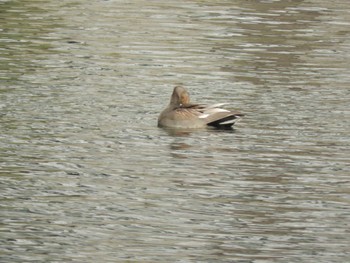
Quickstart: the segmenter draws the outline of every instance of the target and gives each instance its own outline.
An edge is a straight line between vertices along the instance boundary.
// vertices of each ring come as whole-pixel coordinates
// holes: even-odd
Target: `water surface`
[[[0,1],[0,128],[1,262],[348,262],[350,241],[349,161],[350,99],[350,11],[346,0],[328,1],[141,1],[15,1]],[[180,84],[187,87],[194,102],[231,102],[233,107],[247,115],[232,131],[204,130],[185,132],[174,132],[156,128],[157,115],[167,104],[173,87]]]

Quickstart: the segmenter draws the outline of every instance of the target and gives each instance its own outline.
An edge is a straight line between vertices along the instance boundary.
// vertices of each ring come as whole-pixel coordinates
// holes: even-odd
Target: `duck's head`
[[[176,86],[173,91],[171,98],[170,104],[171,104],[178,107],[179,106],[187,104],[189,104],[190,101],[189,94],[184,87],[180,86]]]

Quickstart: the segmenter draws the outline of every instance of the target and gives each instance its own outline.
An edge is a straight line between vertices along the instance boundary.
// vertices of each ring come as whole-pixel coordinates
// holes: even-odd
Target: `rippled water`
[[[101,1],[5,1],[0,2],[0,163],[1,167],[0,262],[350,262],[350,230],[350,140],[349,136],[350,124],[350,10],[347,0],[272,1]],[[173,86],[179,84],[186,85],[194,101],[211,103],[227,101],[247,115],[232,131],[204,130],[192,132],[170,132],[156,127],[157,114],[167,105]]]

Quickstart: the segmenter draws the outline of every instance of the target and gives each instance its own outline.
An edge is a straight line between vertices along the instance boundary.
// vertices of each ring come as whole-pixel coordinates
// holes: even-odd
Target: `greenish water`
[[[0,262],[330,262],[349,262],[350,183],[349,179],[350,139],[350,65],[350,10],[346,1],[182,1],[0,1],[0,234]],[[157,116],[168,102],[173,86],[180,84],[187,86],[194,102],[231,102],[233,107],[247,114],[231,131],[205,130],[187,133],[171,133],[156,127]]]

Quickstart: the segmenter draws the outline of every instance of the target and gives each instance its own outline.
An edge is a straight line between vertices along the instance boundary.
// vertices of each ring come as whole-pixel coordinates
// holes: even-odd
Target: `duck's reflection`
[[[172,157],[183,159],[186,158],[193,157],[193,154],[189,154],[191,153],[198,154],[198,150],[200,153],[202,148],[206,149],[211,148],[209,145],[206,145],[205,141],[214,134],[221,133],[233,133],[236,131],[232,128],[228,129],[207,128],[197,129],[172,129],[166,128],[168,129],[162,128],[169,136],[173,137],[173,141],[169,145],[169,152]]]
[[[167,128],[165,129],[164,127],[164,129],[169,136],[176,137],[185,137],[189,136],[194,132],[196,132],[196,130],[190,129],[177,129]]]
[[[193,147],[193,146],[187,143],[182,142],[178,142],[174,141],[169,145],[170,149],[170,155],[175,158],[182,159],[188,158],[188,154],[184,151],[188,150]]]
[[[170,149],[173,150],[185,150],[191,148],[192,146],[186,143],[180,142],[174,142],[170,144]]]
[[[235,129],[231,127],[216,128],[214,127],[206,127],[204,128],[189,129],[169,128],[162,128],[169,136],[176,137],[186,137],[190,136],[194,134],[207,133],[218,133],[222,132],[227,133],[231,133],[235,132]]]

